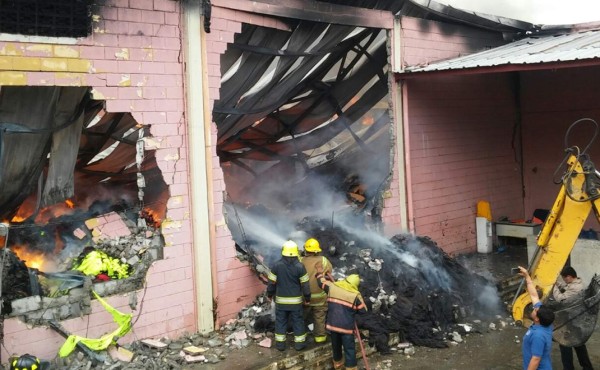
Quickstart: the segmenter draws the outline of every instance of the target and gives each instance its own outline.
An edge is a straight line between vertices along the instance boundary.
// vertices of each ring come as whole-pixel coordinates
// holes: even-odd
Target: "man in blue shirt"
[[[520,273],[525,279],[528,292],[530,295],[533,306],[533,310],[530,317],[533,323],[529,328],[524,337],[522,350],[523,358],[523,370],[552,370],[551,360],[550,356],[552,343],[552,333],[553,329],[552,324],[555,317],[554,312],[549,308],[542,305],[535,286],[526,268],[519,267]]]

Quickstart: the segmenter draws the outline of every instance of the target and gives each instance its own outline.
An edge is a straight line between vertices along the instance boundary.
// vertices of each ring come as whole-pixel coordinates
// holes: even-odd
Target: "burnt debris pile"
[[[28,269],[24,262],[19,259],[11,250],[2,248],[0,251],[0,261],[3,264],[0,269],[0,284],[2,284],[1,290],[3,301],[2,299],[3,306],[0,308],[2,313],[11,312],[11,301],[31,295],[31,291],[30,274]]]
[[[369,341],[383,352],[389,351],[388,338],[391,333],[398,333],[401,339],[420,346],[434,347],[445,347],[449,336],[454,332],[461,332],[459,324],[462,320],[491,318],[503,311],[495,284],[476,274],[472,273],[443,251],[430,238],[403,234],[387,239],[364,223],[364,218],[354,214],[347,214],[336,221],[307,217],[286,230],[281,228],[283,220],[261,222],[255,219],[246,223],[240,218],[240,224],[253,225],[241,235],[238,229],[233,228],[233,234],[239,248],[253,264],[260,276],[279,256],[280,242],[290,237],[301,245],[309,236],[319,240],[323,254],[332,262],[334,278],[338,279],[352,273],[358,273],[361,277],[360,289],[370,311],[357,319],[359,327],[369,331]],[[269,317],[265,315],[257,319],[256,329],[267,330]],[[267,244],[269,238],[275,242]],[[286,235],[279,238],[275,235]]]

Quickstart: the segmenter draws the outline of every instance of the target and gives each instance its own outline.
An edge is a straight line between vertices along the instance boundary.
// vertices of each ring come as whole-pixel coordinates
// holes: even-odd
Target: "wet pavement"
[[[451,344],[448,348],[438,349],[419,347],[415,347],[415,354],[408,356],[396,350],[390,355],[380,355],[378,352],[367,357],[371,369],[458,370],[515,370],[522,369],[521,340],[525,332],[525,328],[509,325],[504,328],[479,334],[475,333],[463,337],[463,343]],[[229,352],[226,359],[216,364],[199,364],[183,368],[193,370],[230,370],[239,369],[258,370],[266,369],[270,364],[295,356],[299,353],[291,348],[282,353],[274,349],[261,348],[254,344],[246,348]],[[591,361],[600,368],[600,327],[597,328],[587,344]],[[561,369],[559,346],[554,342],[552,352],[552,361],[554,369]],[[305,367],[300,363],[294,369],[326,369],[329,367]],[[359,369],[365,369],[363,361],[359,359]]]

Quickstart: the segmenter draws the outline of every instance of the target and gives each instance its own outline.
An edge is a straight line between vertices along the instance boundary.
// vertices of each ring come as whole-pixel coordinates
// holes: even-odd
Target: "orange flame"
[[[65,203],[68,208],[73,209],[75,205],[75,204],[72,200],[68,199],[64,201],[66,202]]]
[[[22,222],[27,218],[22,216],[21,216],[17,214],[18,215],[13,216],[13,219],[12,217],[11,222]]]
[[[43,253],[38,252],[34,252],[27,250],[27,247],[23,245],[14,245],[10,248],[17,256],[17,257],[25,262],[26,266],[40,270],[44,266],[45,262],[45,257]]]
[[[152,226],[156,227],[154,228],[158,228],[160,227],[162,222],[160,218],[156,212],[149,208],[144,208],[141,213],[141,217],[143,217],[147,222],[151,222]]]

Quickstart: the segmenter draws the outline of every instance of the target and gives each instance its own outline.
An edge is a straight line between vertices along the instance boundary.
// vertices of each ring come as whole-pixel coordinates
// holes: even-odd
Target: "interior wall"
[[[413,198],[413,215],[416,234],[429,236],[448,253],[456,254],[476,251],[476,232],[475,227],[476,205],[479,200],[490,201],[493,216],[523,217],[522,189],[520,167],[518,161],[519,149],[513,149],[513,131],[516,121],[516,110],[513,79],[507,74],[417,78],[407,81],[408,114],[411,182]]]
[[[572,123],[581,118],[592,118],[600,124],[600,92],[598,85],[600,74],[600,66],[525,72],[521,74],[524,167],[525,205],[525,213],[530,216],[536,208],[551,209],[560,187],[553,183],[553,174],[565,156],[565,135],[568,128]],[[584,124],[574,132],[569,145],[578,145],[583,149],[589,141],[591,133],[589,124]],[[600,143],[597,139],[588,152],[597,167],[600,163]],[[584,227],[600,231],[600,227],[595,217],[590,216]],[[563,171],[558,172],[559,177]]]

